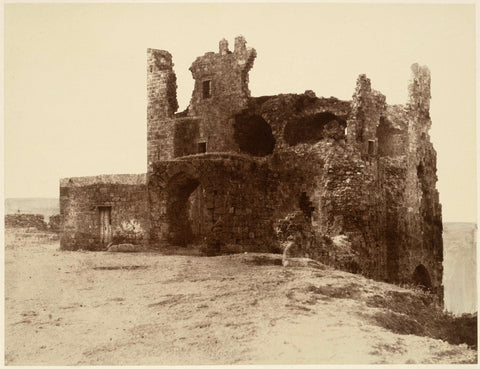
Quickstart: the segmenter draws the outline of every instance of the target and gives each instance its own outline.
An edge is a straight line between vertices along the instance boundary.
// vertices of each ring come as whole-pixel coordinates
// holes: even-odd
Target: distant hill
[[[6,198],[5,201],[5,214],[23,213],[28,214],[39,214],[44,215],[46,221],[48,222],[49,217],[56,214],[60,214],[59,205],[59,198]]]
[[[477,312],[477,295],[476,274],[477,270],[476,261],[476,237],[477,227],[475,223],[444,223],[444,230],[443,234],[444,246],[444,277],[443,277],[445,301],[445,308],[456,314]]]

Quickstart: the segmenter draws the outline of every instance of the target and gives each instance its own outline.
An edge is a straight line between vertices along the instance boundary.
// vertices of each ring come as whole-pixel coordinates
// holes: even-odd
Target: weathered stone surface
[[[190,68],[195,82],[190,105],[184,112],[176,114],[176,82],[171,54],[150,48],[147,52],[148,129],[147,134],[147,177],[119,178],[110,177],[62,180],[61,187],[63,225],[62,248],[95,247],[99,239],[99,210],[111,205],[113,227],[132,219],[140,225],[141,243],[135,238],[123,241],[148,244],[154,249],[169,244],[184,246],[202,244],[217,249],[264,252],[282,252],[287,245],[291,256],[307,257],[376,279],[399,283],[419,283],[442,295],[442,239],[441,209],[436,188],[436,154],[429,137],[430,74],[427,68],[413,64],[408,103],[404,105],[387,105],[385,96],[372,88],[371,82],[364,74],[358,77],[351,101],[318,97],[311,90],[301,94],[251,97],[248,87],[248,74],[256,57],[256,50],[247,48],[244,37],[237,37],[233,51],[229,50],[227,40],[220,40],[218,53],[210,52],[196,59]]]
[[[61,219],[62,219],[60,214],[55,214],[57,215],[50,216],[49,219],[48,226],[49,230],[53,231],[54,232],[60,232],[61,230]]]
[[[139,243],[147,243],[150,223],[148,209],[146,181],[145,175],[112,175],[110,176],[102,176],[62,179],[60,189],[60,210],[62,219],[61,248],[69,250],[81,249],[100,250],[104,249],[117,233],[121,234],[126,224],[137,223],[136,238]],[[109,211],[109,237],[101,238],[101,221],[100,212],[102,208]],[[116,240],[133,242],[131,238]]]
[[[215,223],[222,218],[222,243],[245,244],[245,250],[257,250],[270,251],[274,240],[273,225],[271,214],[275,198],[274,193],[276,183],[271,172],[267,166],[247,156],[238,154],[204,154],[155,163],[148,183],[151,218],[151,242],[166,242],[182,245],[207,242]]]
[[[168,159],[173,157],[173,141],[172,141],[174,126],[172,118],[178,107],[176,95],[176,76],[173,70],[172,55],[166,51],[153,49],[147,49],[147,94],[148,98],[147,113],[147,151],[148,155],[147,162],[148,166],[152,162],[156,160]]]

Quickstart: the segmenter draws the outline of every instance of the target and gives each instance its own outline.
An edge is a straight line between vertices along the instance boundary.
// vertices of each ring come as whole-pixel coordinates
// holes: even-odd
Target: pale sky
[[[438,154],[438,185],[444,221],[476,221],[475,80],[475,11],[473,5],[313,4],[128,4],[5,4],[5,19],[5,197],[58,197],[59,179],[63,177],[121,173],[141,173],[146,171],[146,48],[154,48],[168,50],[173,56],[177,78],[180,111],[187,107],[193,87],[193,80],[188,69],[194,59],[208,51],[218,52],[218,41],[225,37],[233,50],[234,37],[241,34],[247,38],[247,45],[256,49],[258,55],[250,75],[251,96],[284,93],[301,93],[311,89],[319,96],[351,99],[358,74],[365,73],[371,79],[373,88],[385,94],[389,104],[406,103],[410,64],[415,62],[429,66],[432,76],[431,137]]]

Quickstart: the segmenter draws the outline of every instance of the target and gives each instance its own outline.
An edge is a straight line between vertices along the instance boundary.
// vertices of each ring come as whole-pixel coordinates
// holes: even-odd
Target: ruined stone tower
[[[233,115],[246,108],[250,94],[248,87],[248,72],[252,68],[256,53],[254,49],[247,49],[245,40],[242,36],[235,38],[235,45],[233,53],[228,48],[228,41],[220,40],[218,53],[207,53],[203,56],[196,59],[190,68],[195,84],[189,108],[189,115],[200,117],[209,117],[208,121],[204,119],[200,125],[199,141],[205,143],[207,152],[236,151],[236,146],[233,140],[232,119]]]
[[[100,249],[122,232],[125,222],[135,222],[140,237],[134,240],[156,249],[176,245],[191,247],[207,242],[212,237],[222,237],[224,251],[279,252],[286,232],[302,232],[304,239],[297,253],[371,278],[398,283],[416,283],[442,296],[442,264],[443,256],[441,210],[436,187],[436,154],[429,137],[430,74],[427,68],[413,64],[408,101],[405,105],[388,105],[383,94],[375,90],[366,75],[359,75],[351,100],[317,97],[311,90],[301,94],[251,97],[248,87],[248,74],[256,57],[256,51],[247,47],[244,37],[236,37],[233,52],[225,39],[220,41],[218,52],[209,52],[195,60],[190,68],[195,84],[189,108],[177,114],[176,81],[171,55],[166,51],[147,49],[147,123],[148,171],[146,176],[104,176],[61,180],[61,210],[63,218],[62,249],[85,248]],[[212,235],[214,229],[221,229],[221,234]]]
[[[176,93],[176,76],[173,70],[172,56],[166,51],[151,49],[147,49],[147,99],[148,103],[147,108],[147,162],[149,167],[152,162],[159,160],[166,160],[173,157],[173,143],[162,139],[170,132],[172,123],[171,119],[178,108]]]

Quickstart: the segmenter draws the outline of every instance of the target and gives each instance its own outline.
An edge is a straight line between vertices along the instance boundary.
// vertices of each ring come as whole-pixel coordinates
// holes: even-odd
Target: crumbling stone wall
[[[356,256],[357,271],[378,279],[387,279],[387,271],[385,267],[386,249],[384,230],[384,196],[378,180],[378,166],[376,161],[362,159],[361,152],[354,146],[349,146],[345,139],[345,128],[351,112],[351,103],[333,99],[318,98],[310,92],[300,95],[282,95],[252,99],[249,109],[244,111],[243,115],[260,116],[271,126],[276,143],[273,153],[264,159],[272,172],[276,190],[272,196],[276,199],[271,215],[274,220],[283,219],[293,212],[301,211],[309,221],[318,238],[340,235],[348,235]],[[289,142],[288,134],[294,137],[301,137],[304,132],[310,133],[311,139]],[[310,250],[308,254],[320,258],[322,243],[319,243],[319,253],[314,253]],[[321,117],[319,124],[309,124],[316,121],[317,117]],[[336,259],[332,256],[329,261]]]
[[[48,229],[54,232],[59,233],[61,230],[61,219],[62,219],[60,214],[55,214],[57,215],[50,216],[49,219],[48,225]]]
[[[214,224],[221,218],[225,243],[243,245],[243,250],[272,251],[274,235],[272,213],[276,181],[266,165],[254,159],[239,154],[204,154],[155,163],[152,173],[149,177],[148,186],[151,220],[151,245],[173,244],[182,246],[205,242]],[[194,222],[200,222],[200,232],[194,230]]]
[[[303,94],[283,94],[275,96],[267,96],[249,99],[248,107],[241,113],[245,115],[259,116],[269,124],[275,141],[275,152],[279,153],[299,143],[308,143],[313,144],[325,138],[333,138],[339,141],[344,139],[345,121],[351,110],[350,102],[339,100],[335,98],[317,98],[312,91],[307,91]]]
[[[407,159],[406,196],[406,205],[408,210],[407,219],[407,231],[410,247],[401,256],[399,260],[400,268],[399,278],[403,281],[410,279],[415,274],[415,270],[421,265],[429,272],[433,289],[440,289],[442,278],[443,245],[442,240],[442,228],[441,209],[438,192],[434,186],[437,180],[436,171],[436,153],[430,140],[428,132],[431,126],[429,111],[430,105],[430,73],[428,68],[413,64],[412,69],[412,75],[409,85],[409,101],[406,107],[409,121],[408,132],[409,141]]]
[[[140,243],[147,243],[149,232],[149,217],[145,175],[107,175],[103,176],[68,178],[60,180],[60,211],[62,218],[62,230],[60,242],[61,249],[72,250],[80,248],[94,250],[104,249],[109,242],[113,242],[116,234],[131,223],[136,224],[140,233],[136,240]],[[110,209],[110,234],[107,241],[101,242],[101,229],[100,208]]]
[[[174,148],[174,152],[173,157],[180,157],[184,156],[197,154],[199,150],[198,146],[200,139],[200,120],[195,118],[190,118],[186,117],[184,118],[177,118],[175,122],[174,129],[173,144]]]
[[[380,122],[377,128],[376,134],[378,141],[378,156],[383,157],[395,157],[405,155],[408,147],[408,122],[407,113],[405,107],[401,105],[395,105],[393,106],[387,106],[383,116],[380,118]]]
[[[39,230],[47,230],[47,225],[44,220],[44,216],[40,214],[27,214],[22,213],[18,214],[5,214],[5,228],[36,228]]]

